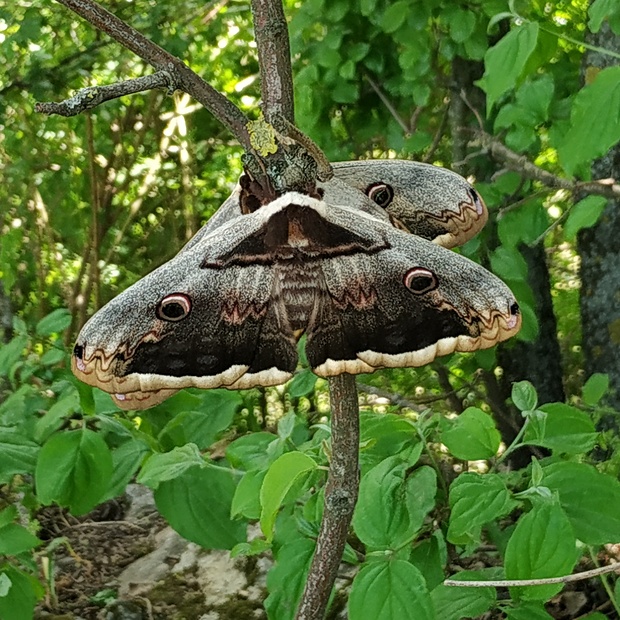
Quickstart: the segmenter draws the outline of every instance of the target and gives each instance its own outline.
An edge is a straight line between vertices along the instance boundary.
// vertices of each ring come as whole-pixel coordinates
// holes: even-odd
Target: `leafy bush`
[[[31,337],[18,320],[14,339],[0,350],[0,373],[8,396],[0,408],[0,481],[5,499],[0,514],[0,617],[29,618],[45,587],[37,579],[42,542],[37,536],[36,509],[55,502],[78,515],[121,493],[133,478],[154,489],[158,510],[180,534],[206,548],[231,549],[234,555],[272,552],[277,562],[268,577],[267,613],[273,620],[291,619],[303,588],[321,518],[331,429],[325,419],[312,424],[291,407],[278,419],[275,433],[266,428],[244,435],[244,429],[262,427],[255,411],[257,392],[183,391],[165,403],[135,416],[117,409],[107,394],[76,382],[66,367],[68,356],[59,334],[67,325],[67,313],[58,310],[42,320]],[[504,448],[490,414],[478,407],[469,407],[458,418],[432,412],[378,411],[366,406],[361,412],[361,485],[353,523],[354,537],[345,552],[344,561],[357,566],[348,601],[349,618],[401,619],[414,608],[417,618],[459,620],[500,607],[510,618],[549,617],[543,606],[563,585],[510,588],[510,600],[497,600],[495,588],[462,588],[443,585],[448,565],[461,564],[485,541],[496,546],[499,566],[458,572],[456,579],[525,579],[569,575],[586,550],[620,540],[620,482],[588,462],[587,454],[599,440],[591,416],[608,387],[605,376],[595,375],[585,384],[581,406],[553,403],[538,407],[536,390],[527,382],[513,384],[512,399],[526,421],[514,444]],[[302,410],[305,398],[323,392],[324,386],[304,370],[279,395],[283,404],[296,402]],[[524,469],[511,472],[502,466],[507,456],[524,445],[546,448],[550,453]],[[247,524],[258,521],[263,536],[247,541]],[[224,436],[225,456],[215,457],[210,447]]]

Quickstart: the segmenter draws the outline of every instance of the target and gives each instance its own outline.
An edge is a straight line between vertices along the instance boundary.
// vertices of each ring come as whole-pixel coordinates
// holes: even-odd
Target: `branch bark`
[[[530,586],[554,584],[561,584],[588,579],[620,570],[620,563],[615,563],[610,565],[574,574],[550,578],[511,580],[470,581],[446,579],[442,585],[456,587],[472,587],[476,588],[485,587],[503,587]]]
[[[331,463],[326,487],[323,517],[315,551],[296,618],[300,620],[323,620],[341,560],[358,495],[359,479],[359,413],[358,396],[354,377],[347,374],[329,379],[330,396],[332,407]],[[264,118],[283,130],[311,153],[319,168],[318,173],[325,178],[331,177],[331,166],[318,147],[294,127],[293,86],[288,31],[281,0],[252,0],[252,8],[261,77]]]
[[[585,192],[591,194],[601,195],[610,198],[620,198],[620,183],[613,179],[601,179],[592,181],[582,182],[560,177],[533,164],[526,156],[518,154],[507,147],[493,136],[483,131],[470,128],[461,128],[461,130],[474,135],[495,160],[503,164],[509,169],[519,173],[527,178],[538,181],[548,187],[568,190],[572,192]]]
[[[184,91],[189,94],[202,104],[234,134],[246,152],[253,152],[247,127],[248,120],[241,110],[194,72],[182,61],[154,43],[130,26],[92,0],[57,0],[100,30],[104,32],[159,71],[166,71],[172,79],[172,88]]]
[[[294,124],[294,108],[293,85],[288,28],[281,0],[252,0],[252,11],[253,15],[255,39],[257,46],[261,79],[261,88],[263,113],[267,121],[271,123],[275,117],[282,117]]]
[[[166,71],[159,71],[153,74],[109,85],[84,88],[79,91],[72,97],[59,103],[54,102],[38,103],[34,106],[36,112],[50,115],[55,114],[67,117],[74,116],[110,100],[148,90],[164,88],[171,92],[175,90],[175,82],[172,76]]]
[[[315,552],[300,605],[295,620],[322,620],[324,616],[343,553],[358,494],[359,482],[358,454],[359,450],[359,422],[357,393],[354,375],[344,374],[329,379],[332,415],[331,420],[331,460],[328,479],[325,492],[324,512]]]

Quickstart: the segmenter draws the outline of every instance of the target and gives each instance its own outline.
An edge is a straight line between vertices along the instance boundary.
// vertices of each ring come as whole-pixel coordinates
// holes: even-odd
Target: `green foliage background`
[[[524,310],[523,345],[542,339],[540,306],[522,244],[543,248],[557,327],[551,337],[561,352],[565,401],[538,405],[538,391],[527,382],[506,386],[501,373],[524,350],[507,348],[500,367],[494,352],[449,357],[419,371],[390,370],[362,379],[370,393],[362,409],[362,485],[353,528],[357,545],[347,549],[344,560],[361,566],[350,591],[349,618],[404,619],[413,605],[418,618],[472,618],[490,610],[509,618],[549,618],[543,604],[560,590],[557,586],[510,589],[511,600],[497,600],[494,588],[466,589],[441,586],[449,559],[473,554],[484,539],[494,544],[502,567],[460,572],[458,579],[547,577],[570,573],[581,555],[595,555],[601,545],[620,541],[619,459],[613,432],[601,433],[594,423],[618,414],[609,407],[609,386],[620,386],[620,367],[587,378],[581,346],[577,241],[583,229],[602,224],[614,204],[601,195],[568,189],[572,180],[589,181],[593,159],[607,155],[620,138],[620,5],[613,0],[550,2],[367,0],[310,0],[286,3],[294,61],[297,123],[336,161],[362,157],[406,157],[449,167],[472,177],[490,209],[491,223],[461,251],[490,268],[512,286]],[[325,383],[303,369],[287,387],[238,393],[185,391],[137,418],[119,411],[106,395],[76,382],[67,370],[68,351],[76,332],[92,312],[157,265],[172,257],[227,197],[241,170],[239,148],[207,112],[179,93],[150,92],[111,102],[76,118],[45,117],[34,112],[34,102],[65,99],[73,90],[149,73],[149,67],[55,3],[0,7],[0,171],[0,280],[14,313],[11,337],[0,351],[0,617],[29,618],[44,589],[35,577],[41,546],[34,517],[38,506],[55,502],[80,515],[117,494],[134,478],[154,489],[158,508],[179,533],[204,546],[253,555],[271,549],[277,562],[268,579],[268,617],[290,619],[300,594],[320,519],[329,430]],[[239,1],[183,4],[139,1],[105,6],[191,66],[254,118],[258,113],[259,88],[249,6]],[[501,466],[526,446],[535,446],[540,459],[509,472]],[[259,521],[264,537],[247,543],[246,522]],[[613,59],[605,69],[587,61],[586,51]],[[212,458],[211,445],[225,437],[226,458]],[[520,423],[511,436],[504,428],[506,410]],[[600,32],[610,44],[604,51],[591,41]],[[618,610],[612,584],[604,583],[610,602]],[[218,526],[205,531],[197,513]],[[605,456],[593,461],[594,447]]]

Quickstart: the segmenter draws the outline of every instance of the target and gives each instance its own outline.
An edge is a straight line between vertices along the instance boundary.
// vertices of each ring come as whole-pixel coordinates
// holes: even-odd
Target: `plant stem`
[[[359,484],[359,419],[357,391],[354,376],[347,374],[343,374],[329,379],[332,416],[331,425],[331,449],[332,455],[325,495],[324,512],[315,552],[300,605],[295,620],[322,620],[324,616],[343,553],[358,494]]]
[[[495,461],[495,467],[504,460],[510,454],[517,448],[520,446],[524,434],[529,422],[529,418],[526,418],[524,423],[517,435],[513,441],[499,458]]]

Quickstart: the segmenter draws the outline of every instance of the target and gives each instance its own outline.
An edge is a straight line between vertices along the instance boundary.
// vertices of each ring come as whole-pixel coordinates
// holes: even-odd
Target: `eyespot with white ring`
[[[422,267],[416,267],[408,270],[404,277],[404,284],[411,292],[417,295],[421,295],[429,292],[435,289],[439,285],[436,275],[431,271]]]
[[[391,185],[383,183],[374,183],[367,187],[366,192],[369,198],[381,207],[385,209],[390,205],[394,197],[394,191]]]
[[[156,314],[159,319],[170,322],[177,322],[186,318],[191,313],[192,303],[190,297],[182,293],[173,293],[163,298],[159,303],[156,310]]]

